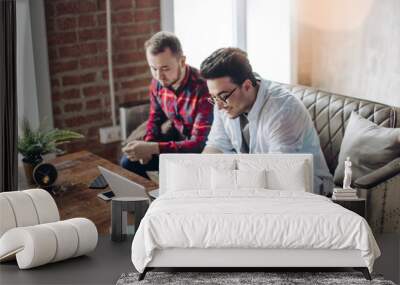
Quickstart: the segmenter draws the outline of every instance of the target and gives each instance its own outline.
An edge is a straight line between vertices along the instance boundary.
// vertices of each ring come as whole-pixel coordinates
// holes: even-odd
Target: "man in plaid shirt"
[[[178,39],[174,34],[166,32],[159,32],[152,36],[145,44],[146,56],[153,78],[150,87],[150,114],[146,129],[146,134],[143,141],[136,140],[128,143],[122,150],[124,154],[120,162],[123,167],[144,177],[148,177],[145,171],[158,170],[158,154],[163,153],[200,153],[203,149],[212,124],[213,116],[213,106],[208,102],[209,94],[206,82],[201,78],[198,71],[185,63],[185,57]],[[163,136],[160,126],[169,120],[172,126],[173,134],[167,137]]]

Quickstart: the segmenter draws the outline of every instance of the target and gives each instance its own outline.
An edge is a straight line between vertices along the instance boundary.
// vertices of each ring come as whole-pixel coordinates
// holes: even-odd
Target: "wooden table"
[[[50,161],[58,170],[58,178],[55,184],[60,185],[60,190],[53,196],[59,209],[61,220],[77,217],[84,217],[90,219],[96,224],[99,234],[109,234],[111,222],[111,203],[98,198],[97,194],[101,192],[109,190],[108,188],[104,189],[88,189],[90,184],[100,173],[97,167],[99,165],[104,167],[142,185],[149,191],[157,188],[157,184],[122,168],[115,164],[94,154],[87,151],[80,151],[55,158],[54,160]]]

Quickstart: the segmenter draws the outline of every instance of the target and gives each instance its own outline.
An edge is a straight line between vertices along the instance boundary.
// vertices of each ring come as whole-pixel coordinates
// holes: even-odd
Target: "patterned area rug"
[[[361,273],[357,272],[148,272],[144,280],[138,281],[139,273],[134,273],[122,274],[116,285],[151,284],[155,284],[159,285],[168,284],[177,284],[181,285],[186,284],[211,284],[215,285],[220,284],[226,285],[260,284],[286,285],[293,284],[325,284],[332,285],[363,284],[396,285],[392,281],[384,280],[381,276],[372,275],[373,281],[366,280]]]

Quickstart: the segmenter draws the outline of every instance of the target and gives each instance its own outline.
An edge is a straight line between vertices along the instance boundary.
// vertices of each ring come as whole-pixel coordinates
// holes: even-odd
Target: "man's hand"
[[[157,142],[150,142],[140,141],[134,140],[136,141],[129,142],[122,150],[127,156],[129,160],[134,161],[140,161],[141,164],[147,164],[152,158],[153,154],[159,154],[159,147]]]
[[[207,146],[203,149],[202,153],[205,154],[214,154],[223,153],[222,151],[214,147],[208,146]]]

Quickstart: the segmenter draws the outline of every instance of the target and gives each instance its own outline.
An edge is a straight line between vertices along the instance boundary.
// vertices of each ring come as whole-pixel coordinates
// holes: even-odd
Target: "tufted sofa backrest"
[[[337,166],[340,148],[347,124],[353,110],[363,117],[375,123],[380,126],[393,128],[400,127],[400,108],[395,107],[375,102],[322,91],[315,88],[297,85],[284,85],[297,97],[301,100],[308,110],[314,123],[316,129],[319,135],[321,147],[328,165],[330,172],[333,174]]]

